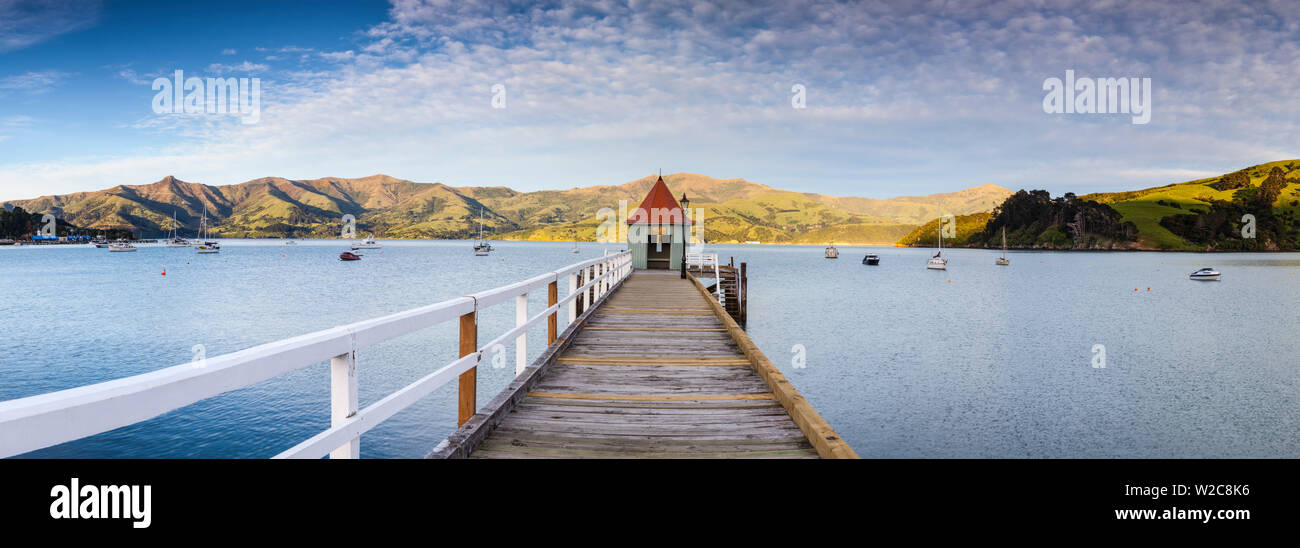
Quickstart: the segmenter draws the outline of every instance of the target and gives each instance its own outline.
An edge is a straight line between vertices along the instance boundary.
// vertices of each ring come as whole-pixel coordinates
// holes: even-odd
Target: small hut
[[[634,268],[680,270],[689,231],[694,220],[686,219],[681,205],[672,195],[664,181],[660,175],[638,208],[628,215],[628,242]]]

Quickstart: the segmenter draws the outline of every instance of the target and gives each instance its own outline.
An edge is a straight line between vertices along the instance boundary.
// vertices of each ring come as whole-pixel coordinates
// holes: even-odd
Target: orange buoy
[[[164,268],[161,273],[162,276],[164,276],[166,275],[166,271]]]

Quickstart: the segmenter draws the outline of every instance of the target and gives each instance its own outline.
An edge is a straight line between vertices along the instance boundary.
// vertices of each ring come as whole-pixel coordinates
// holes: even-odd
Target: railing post
[[[569,302],[568,325],[572,325],[576,320],[579,303],[577,297]],[[578,286],[576,273],[571,273],[568,275],[569,287],[568,295],[572,295],[575,293]]]
[[[456,426],[460,427],[472,417],[476,410],[476,366],[461,374],[458,379],[458,422]],[[460,357],[465,357],[477,351],[477,331],[476,318],[477,310],[460,316],[459,331],[459,343]]]
[[[331,426],[338,426],[347,419],[355,415],[358,409],[358,387],[356,374],[355,351],[336,356],[331,359]],[[344,445],[330,452],[330,459],[352,459],[359,458],[359,436],[352,439]]]
[[[558,311],[554,311],[548,317],[547,347],[548,347],[556,342],[558,338]],[[557,281],[553,281],[548,284],[547,295],[548,293],[548,308],[555,306],[558,302],[558,285]]]
[[[591,306],[592,302],[591,298],[592,294],[592,288],[588,287],[583,290],[583,311],[587,310]],[[582,284],[585,288],[591,279],[591,272],[592,266],[583,268],[583,277]]]
[[[516,375],[522,374],[526,366],[527,350],[527,329],[516,338]],[[528,295],[526,293],[516,297],[516,314],[515,323],[516,327],[520,326],[526,323],[528,318]]]

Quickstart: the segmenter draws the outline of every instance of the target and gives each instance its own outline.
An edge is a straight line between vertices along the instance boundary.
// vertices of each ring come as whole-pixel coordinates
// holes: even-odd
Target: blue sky
[[[947,1],[915,2],[492,2],[434,0],[194,3],[0,0],[0,200],[153,182],[167,175],[209,184],[231,184],[267,175],[299,179],[384,173],[416,181],[535,190],[627,182],[658,170],[735,177],[793,190],[874,197],[928,194],[987,183],[1081,193],[1162,185],[1280,159],[1300,158],[1300,20],[1292,2]],[[188,76],[261,78],[262,113],[256,124],[221,115],[155,114],[152,80],[180,69]],[[1067,69],[1081,76],[1152,78],[1152,122],[1137,126],[1124,114],[1068,115],[1043,113],[1044,79],[1063,78]],[[791,107],[794,84],[805,86],[807,109]],[[494,84],[505,88],[505,108],[492,108]]]

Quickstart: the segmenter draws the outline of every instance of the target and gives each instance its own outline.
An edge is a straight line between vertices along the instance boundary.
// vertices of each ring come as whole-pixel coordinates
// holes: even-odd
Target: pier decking
[[[693,279],[684,281],[676,271],[636,270],[611,294],[571,326],[557,346],[430,455],[436,457],[503,458],[807,458],[856,456],[778,372],[757,350],[726,312]]]

